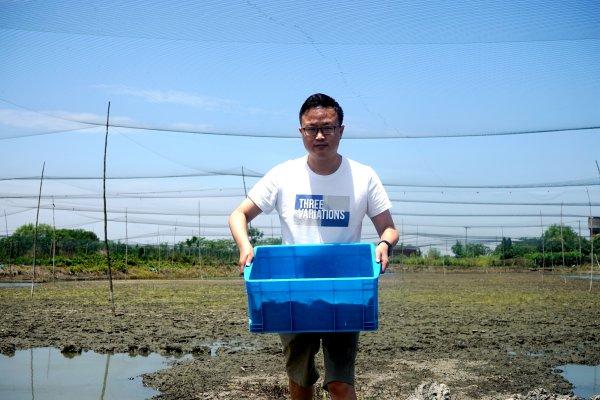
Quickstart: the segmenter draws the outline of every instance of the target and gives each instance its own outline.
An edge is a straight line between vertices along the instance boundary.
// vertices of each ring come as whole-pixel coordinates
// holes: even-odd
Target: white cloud
[[[111,94],[136,97],[140,98],[151,103],[166,103],[190,106],[212,111],[219,110],[229,111],[240,106],[237,102],[230,100],[173,90],[156,90],[140,89],[122,85],[108,85],[100,84],[93,87],[102,89]]]
[[[19,130],[28,132],[33,131],[49,131],[72,130],[89,127],[89,123],[98,124],[104,124],[107,117],[92,113],[73,112],[58,110],[60,111],[31,111],[5,108],[0,110],[0,125],[7,126]],[[111,121],[114,123],[131,124],[135,122],[131,118],[123,117],[111,117]]]
[[[218,98],[194,93],[172,90],[154,90],[134,88],[124,85],[117,85],[99,84],[92,87],[101,89],[110,94],[136,97],[151,103],[163,103],[174,104],[194,107],[209,111],[234,112],[247,115],[286,115],[281,111],[277,111],[265,109],[253,106],[247,107],[234,100]]]
[[[53,117],[47,112],[41,113],[23,110],[9,109],[0,109],[0,124],[3,125],[23,130],[65,130],[85,127],[80,123],[65,120],[60,118],[67,118],[68,114],[63,112],[59,117]]]
[[[70,112],[62,110],[56,111],[42,111],[38,112],[14,109],[0,108],[0,127],[5,126],[9,129],[3,129],[0,138],[26,136],[56,132],[76,130],[89,128],[94,126],[88,124],[100,124],[96,127],[100,128],[106,123],[106,116],[92,113],[76,112]],[[157,126],[158,128],[171,129],[178,131],[208,131],[214,129],[213,125],[205,124],[198,124],[183,122],[175,122],[164,125]],[[151,127],[129,117],[117,116],[111,116],[110,122],[115,125],[121,125],[133,127],[138,126]],[[125,127],[120,129],[124,131],[135,131]]]

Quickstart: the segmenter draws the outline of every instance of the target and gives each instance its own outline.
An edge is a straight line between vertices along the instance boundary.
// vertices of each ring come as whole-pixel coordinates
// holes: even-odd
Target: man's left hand
[[[388,250],[389,252],[388,245],[385,243],[380,243],[380,244],[376,246],[375,252],[376,262],[381,263],[381,273],[384,273],[389,264]]]

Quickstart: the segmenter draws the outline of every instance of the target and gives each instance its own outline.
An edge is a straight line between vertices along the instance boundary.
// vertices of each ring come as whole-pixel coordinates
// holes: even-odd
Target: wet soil
[[[361,334],[356,385],[359,399],[407,398],[423,381],[436,381],[448,385],[453,399],[503,399],[541,387],[551,392],[566,394],[571,391],[571,385],[553,370],[556,365],[572,363],[593,365],[600,363],[600,284],[588,291],[589,283],[535,273],[397,273],[380,278],[379,331]],[[115,281],[116,317],[111,312],[107,282],[64,282],[37,284],[32,300],[29,288],[0,289],[0,353],[11,354],[17,349],[52,346],[71,354],[82,351],[178,354],[191,353],[194,359],[176,363],[172,368],[144,376],[144,383],[160,390],[162,399],[280,399],[287,393],[282,353],[277,335],[248,333],[245,297],[242,279],[217,280]]]

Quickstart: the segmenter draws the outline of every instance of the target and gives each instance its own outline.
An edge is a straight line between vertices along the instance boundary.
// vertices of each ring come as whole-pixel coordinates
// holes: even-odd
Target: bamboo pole
[[[465,231],[465,257],[468,258],[468,253],[467,249],[468,241],[468,226],[466,226],[464,227]]]
[[[176,237],[177,225],[177,221],[176,219],[175,224],[173,236],[173,244],[172,261],[172,266],[174,266],[174,262],[176,246]]]
[[[11,261],[12,249],[12,239],[9,240],[9,234],[7,221],[7,217],[6,210],[4,210],[5,222],[6,235],[7,241],[8,246],[9,244],[8,253],[8,260],[9,272],[12,278],[13,273]]]
[[[33,253],[32,275],[31,290],[31,298],[33,298],[34,290],[34,285],[36,277],[36,265],[37,237],[37,233],[39,218],[39,213],[41,198],[42,187],[45,167],[45,160],[43,163],[39,189],[37,211],[36,216],[36,220],[34,232]]]
[[[416,229],[416,247],[420,254],[419,241],[419,227],[417,224]]]
[[[592,289],[593,281],[593,272],[594,258],[593,241],[594,237],[593,232],[593,223],[590,229],[591,254],[592,262],[591,261],[590,276],[590,282],[589,291],[593,290]],[[586,187],[590,212],[590,223],[592,220],[592,216],[591,201],[590,197],[589,192]],[[599,165],[597,160],[595,160],[595,161],[597,168],[599,180],[600,180],[600,165]],[[598,261],[596,258],[596,262],[598,263]],[[600,264],[599,262],[599,266],[600,268]]]
[[[543,226],[542,213],[540,209],[540,221],[541,235],[542,255],[542,282],[544,282],[545,262],[545,243]]]
[[[567,266],[565,264],[564,245],[563,228],[563,202],[561,202],[561,206],[560,219],[561,222],[560,227],[561,243],[562,261],[562,265],[563,267]]]
[[[110,252],[107,235],[107,212],[106,189],[106,176],[107,154],[107,148],[109,128],[110,104],[110,100],[108,104],[106,124],[106,128],[104,148],[103,178],[103,183],[104,227],[104,236],[105,248],[107,259],[108,272],[109,284],[111,307],[113,315],[114,317],[116,314],[115,309],[113,284],[112,277],[112,268],[111,263]]]
[[[201,203],[202,202],[198,201],[198,237],[197,244],[198,262],[198,266],[201,271],[201,250],[200,246],[201,228]]]
[[[578,266],[577,264],[578,270],[581,265],[582,250],[581,241],[581,227],[580,220],[578,220],[578,235],[579,251],[579,255],[577,259],[578,261]]]
[[[125,210],[125,238],[126,242],[125,253],[125,266],[127,269],[128,263],[128,220],[127,207]]]
[[[501,234],[503,243],[502,248],[502,254],[503,252],[502,259],[503,269],[505,269],[506,256],[505,249],[505,244],[506,242],[504,240],[503,228],[501,225]]]
[[[591,259],[590,274],[590,278],[589,291],[593,290],[592,289],[593,283],[593,278],[594,256],[594,248],[593,244],[594,240],[593,231],[593,223],[589,231],[590,231],[590,238],[591,250],[590,255]],[[588,188],[586,186],[586,191],[588,199],[589,205],[589,211],[590,215],[589,224],[591,224],[592,222],[592,212],[591,201]]]
[[[52,273],[54,282],[56,279],[55,268],[55,264],[56,242],[56,237],[55,216],[55,208],[54,197],[52,197],[52,209],[53,231],[52,252]]]
[[[401,250],[400,260],[401,274],[404,268],[403,262],[404,260],[404,234],[405,236],[404,230],[404,226],[403,219],[401,219]]]
[[[446,238],[445,243],[445,253],[443,257],[443,272],[445,276],[446,274],[446,264],[445,262],[448,251],[448,241]]]

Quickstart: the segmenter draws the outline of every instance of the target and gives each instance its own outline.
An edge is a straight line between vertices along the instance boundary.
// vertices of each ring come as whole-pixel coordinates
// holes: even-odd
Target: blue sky
[[[143,2],[5,1],[0,1],[0,176],[6,178],[40,175],[42,161],[46,161],[46,175],[61,177],[102,174],[103,129],[71,121],[102,122],[111,100],[111,121],[117,124],[237,135],[225,136],[110,128],[108,175],[174,175],[197,172],[245,169],[264,173],[276,163],[305,154],[297,132],[297,109],[309,94],[322,91],[335,97],[345,109],[345,136],[340,149],[343,155],[373,166],[385,183],[435,185],[505,185],[599,178],[594,161],[600,158],[599,129],[509,136],[403,139],[395,137],[515,132],[600,126],[600,6],[594,1],[420,2],[202,2]],[[406,242],[417,241],[407,233],[433,234],[464,235],[464,226],[488,225],[492,228],[472,228],[477,236],[539,235],[539,228],[508,227],[539,224],[539,217],[450,217],[414,215],[421,214],[501,213],[559,215],[561,202],[586,202],[585,187],[510,189],[460,189],[387,186],[392,198],[420,200],[393,204],[397,224],[405,223]],[[243,191],[240,176],[109,181],[109,192],[179,191],[191,197],[171,199],[110,198],[109,209],[196,214],[199,200],[205,235],[227,235],[225,217],[242,197],[204,198],[197,189],[213,195],[224,188],[239,196]],[[195,233],[196,218],[190,215],[134,215],[128,228],[131,236],[155,233],[158,227],[165,241],[179,224],[177,236]],[[57,210],[57,226],[81,225],[100,233],[99,213],[80,209],[99,209],[100,199],[56,199],[55,206],[77,211]],[[44,195],[99,194],[99,180],[46,181]],[[35,205],[35,199],[0,199],[0,212],[7,210],[9,231],[35,218],[33,211],[12,214]],[[37,194],[37,181],[2,180],[0,194]],[[554,202],[552,206],[500,206],[427,203],[423,201]],[[124,237],[124,223],[111,222],[108,235],[115,239]],[[276,218],[267,215],[256,222],[270,234],[270,225],[279,226]],[[564,206],[564,214],[588,215],[589,207]],[[592,201],[600,202],[599,186],[589,186]],[[445,244],[445,240],[421,238],[420,243]],[[582,217],[568,217],[563,220],[575,227]],[[52,221],[47,208],[40,213],[42,222]],[[44,135],[28,135],[80,128],[88,129]],[[368,221],[364,227],[366,241],[373,230]],[[559,222],[560,217],[547,216],[542,223]],[[290,136],[286,138],[259,138],[252,135]],[[122,213],[112,213],[113,219],[122,219]],[[248,177],[248,187],[257,180]]]

